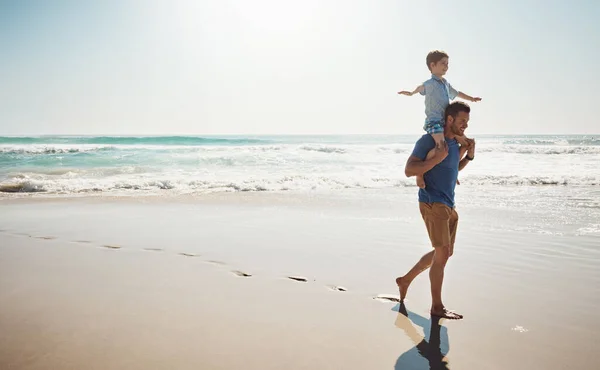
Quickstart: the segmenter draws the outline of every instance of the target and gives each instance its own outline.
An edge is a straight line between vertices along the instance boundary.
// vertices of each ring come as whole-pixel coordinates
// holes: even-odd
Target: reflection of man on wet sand
[[[455,102],[446,107],[445,118],[444,135],[446,139],[444,147],[437,147],[430,134],[424,135],[416,144],[413,151],[406,164],[405,173],[408,177],[423,175],[426,187],[419,190],[419,207],[429,235],[434,250],[424,255],[407,274],[396,279],[400,295],[400,301],[404,300],[410,284],[419,274],[429,268],[432,300],[431,315],[451,319],[462,319],[462,315],[446,309],[442,301],[442,286],[445,266],[448,259],[453,253],[458,221],[458,215],[455,209],[454,196],[458,174],[475,156],[475,140],[470,140],[466,156],[462,158],[460,147],[455,138],[464,135],[464,131],[468,126],[470,108],[467,104],[460,102]],[[435,148],[435,155],[431,158],[427,158],[429,151]]]
[[[445,357],[449,350],[449,345],[447,331],[446,327],[441,326],[440,317],[432,317],[431,321],[419,315],[412,312],[409,314],[404,305],[404,303],[400,303],[399,312],[395,324],[399,328],[404,330],[406,334],[414,343],[415,347],[401,355],[396,362],[394,369],[398,370],[415,369],[448,370],[448,359]],[[423,328],[425,336],[429,330],[429,341],[417,331],[413,323]]]

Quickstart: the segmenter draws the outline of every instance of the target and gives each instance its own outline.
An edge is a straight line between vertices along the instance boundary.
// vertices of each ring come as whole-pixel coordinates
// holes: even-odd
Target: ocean
[[[402,172],[417,136],[218,136],[113,137],[50,136],[46,137],[0,137],[0,192],[36,192],[58,195],[94,193],[121,195],[218,192],[241,191],[300,191],[413,187],[415,179],[407,179]],[[460,175],[461,183],[486,187],[535,186],[596,187],[600,185],[600,136],[486,136],[477,138],[477,159]]]
[[[418,136],[370,135],[346,135],[342,136],[160,136],[152,137],[76,136],[0,137],[0,199],[27,196],[41,197],[174,195],[225,192],[276,192],[280,193],[349,194],[353,197],[379,195],[415,197],[417,189],[414,178],[406,178],[402,170]],[[476,159],[458,176],[461,184],[457,189],[457,204],[462,205],[494,207],[498,209],[518,209],[541,210],[546,216],[541,229],[550,233],[559,232],[571,221],[580,225],[571,232],[600,233],[600,136],[482,136],[477,138]],[[596,222],[579,224],[579,221],[595,218]]]

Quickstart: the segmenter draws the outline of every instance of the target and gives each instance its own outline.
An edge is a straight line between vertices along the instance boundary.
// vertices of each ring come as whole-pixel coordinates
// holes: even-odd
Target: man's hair
[[[431,63],[436,63],[440,61],[441,59],[445,58],[449,58],[449,56],[443,51],[438,50],[434,50],[434,51],[429,52],[426,58],[426,63],[429,70],[431,71]]]
[[[470,113],[470,106],[466,103],[459,101],[449,104],[446,108],[444,117],[446,121],[448,116],[452,116],[455,120],[457,115],[461,112]]]

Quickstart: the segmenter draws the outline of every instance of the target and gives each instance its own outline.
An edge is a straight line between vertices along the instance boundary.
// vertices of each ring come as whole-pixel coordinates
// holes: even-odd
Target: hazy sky
[[[541,1],[519,0],[491,1],[313,0],[188,0],[161,1],[139,0],[68,1],[0,0],[0,135],[33,134],[235,134],[366,133],[421,134],[424,112],[422,96],[405,97],[395,94],[402,89],[412,89],[430,77],[424,61],[430,49],[442,49],[450,53],[450,70],[446,77],[460,91],[483,98],[482,102],[472,104],[470,136],[485,133],[600,133],[599,109],[600,105],[600,1]]]

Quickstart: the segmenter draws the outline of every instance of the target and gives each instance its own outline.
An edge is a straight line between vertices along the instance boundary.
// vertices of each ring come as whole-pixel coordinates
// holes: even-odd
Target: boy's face
[[[441,75],[445,75],[448,69],[449,61],[449,60],[446,56],[436,63],[432,63],[431,66],[431,70],[432,74],[440,76]]]

